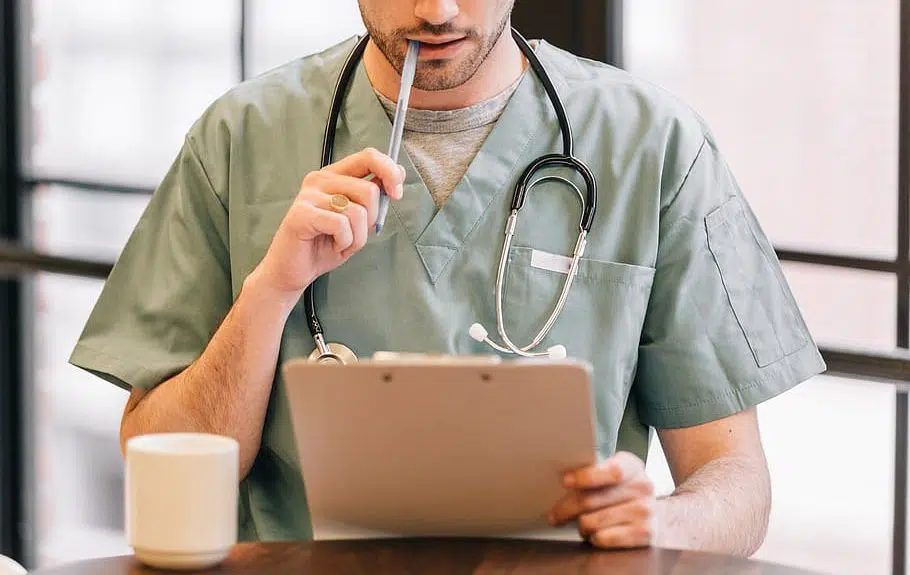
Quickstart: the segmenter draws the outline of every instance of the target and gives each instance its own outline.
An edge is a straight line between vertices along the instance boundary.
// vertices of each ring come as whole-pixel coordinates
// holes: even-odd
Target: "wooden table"
[[[421,539],[409,539],[334,541],[256,544],[244,543],[236,546],[222,566],[205,573],[273,575],[288,573],[298,575],[386,574],[481,575],[504,574],[519,575],[570,574],[647,575],[811,575],[807,571],[755,561],[701,553],[654,549],[615,552],[598,550],[583,544],[553,541]],[[152,575],[160,572],[142,566],[131,555],[75,563],[37,571],[35,575]]]

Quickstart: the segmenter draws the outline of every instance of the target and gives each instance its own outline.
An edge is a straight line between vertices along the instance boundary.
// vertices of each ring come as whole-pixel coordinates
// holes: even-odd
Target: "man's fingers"
[[[360,250],[367,243],[368,237],[369,218],[367,208],[357,203],[350,203],[343,213],[349,219],[351,228],[353,235],[353,240],[349,246],[342,252],[342,257],[346,258]]]
[[[640,458],[629,452],[618,452],[614,456],[599,464],[566,473],[564,477],[564,486],[573,489],[596,489],[620,484],[632,477],[639,475],[644,469],[644,463]]]
[[[405,177],[404,170],[391,159],[388,155],[384,154],[373,148],[368,148],[359,152],[346,157],[324,168],[325,171],[357,178],[362,178],[372,174],[377,178],[387,194],[394,199],[400,199],[403,192],[403,184]]]
[[[618,525],[599,530],[591,535],[588,539],[590,543],[600,548],[607,549],[625,549],[645,547],[651,545],[651,530],[649,526],[645,525],[639,525],[625,524],[623,525]]]
[[[334,251],[340,253],[349,248],[354,241],[354,234],[350,220],[346,215],[318,207],[309,203],[301,203],[301,210],[307,213],[307,220],[316,233],[332,236]]]
[[[621,485],[606,488],[590,490],[572,490],[554,506],[551,516],[551,521],[556,525],[560,525],[584,514],[604,508],[614,506],[638,498],[650,498],[653,493],[653,485],[645,473],[643,473]]]
[[[364,207],[368,216],[367,223],[371,227],[377,218],[379,201],[379,186],[374,182],[325,171],[311,173],[305,186],[314,188],[325,194],[333,195],[338,194],[345,195],[351,202]]]
[[[653,514],[653,502],[649,499],[640,498],[627,501],[620,504],[580,515],[578,519],[578,528],[580,535],[589,536],[600,530],[615,526],[627,524],[639,524],[650,525]]]

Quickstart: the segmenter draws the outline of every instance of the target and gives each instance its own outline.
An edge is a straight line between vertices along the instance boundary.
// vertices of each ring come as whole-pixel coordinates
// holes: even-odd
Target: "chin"
[[[442,91],[456,88],[467,82],[474,75],[465,70],[467,62],[461,61],[454,61],[435,60],[422,62],[417,71],[414,86],[422,91]]]

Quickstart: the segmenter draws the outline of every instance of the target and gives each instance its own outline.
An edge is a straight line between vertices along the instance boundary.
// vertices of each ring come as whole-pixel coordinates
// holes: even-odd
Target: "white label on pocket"
[[[531,266],[535,268],[551,271],[564,274],[568,274],[571,268],[572,258],[565,256],[536,250],[532,250],[531,261]]]

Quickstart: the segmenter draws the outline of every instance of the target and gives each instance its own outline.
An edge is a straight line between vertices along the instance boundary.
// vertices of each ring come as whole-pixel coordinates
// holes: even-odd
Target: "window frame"
[[[32,311],[26,288],[29,276],[36,273],[58,273],[105,279],[114,262],[58,257],[26,249],[25,206],[32,191],[38,186],[58,184],[82,190],[151,195],[153,189],[104,181],[88,181],[53,175],[40,177],[26,173],[28,110],[29,62],[30,1],[0,0],[0,239],[0,319],[0,394],[0,552],[29,565],[34,557],[31,532],[30,464],[29,397],[31,380],[29,319]],[[899,164],[897,224],[898,248],[895,260],[856,257],[833,253],[776,249],[778,257],[783,261],[896,274],[898,285],[895,315],[897,334],[894,353],[878,354],[831,348],[821,349],[830,374],[895,384],[896,404],[892,570],[895,575],[906,573],[908,469],[908,391],[910,384],[910,188],[910,0],[900,0]],[[623,39],[623,0],[570,0],[565,6],[567,17],[555,23],[548,15],[553,9],[550,0],[525,0],[516,4],[513,21],[527,36],[542,37],[575,53],[622,67]],[[240,18],[236,41],[237,81],[248,79],[249,21],[254,17],[252,1],[240,0]]]

